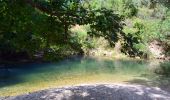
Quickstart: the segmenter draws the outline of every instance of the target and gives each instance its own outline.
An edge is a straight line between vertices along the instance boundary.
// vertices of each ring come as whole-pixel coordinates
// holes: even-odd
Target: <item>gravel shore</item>
[[[10,97],[0,98],[0,100],[170,100],[170,93],[167,92],[162,90],[159,88],[151,87],[147,87],[139,85],[134,85],[116,84],[100,84],[96,85],[85,85],[69,87],[60,88],[56,88],[39,91],[32,93],[27,94],[13,97]]]

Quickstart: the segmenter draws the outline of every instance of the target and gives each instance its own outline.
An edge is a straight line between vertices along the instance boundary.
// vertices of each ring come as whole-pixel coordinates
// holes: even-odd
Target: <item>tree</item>
[[[2,41],[0,45],[0,50],[1,54],[11,51],[15,53],[23,51],[28,53],[32,57],[37,51],[44,50],[48,55],[50,47],[55,45],[58,49],[62,46],[67,45],[71,48],[80,52],[82,52],[81,45],[70,41],[71,38],[69,30],[72,26],[77,25],[84,25],[89,24],[91,27],[91,32],[89,32],[89,35],[94,36],[101,36],[107,38],[111,43],[118,40],[118,33],[124,34],[121,32],[122,28],[122,17],[115,13],[111,10],[105,9],[99,9],[95,10],[90,8],[88,9],[83,6],[82,0],[21,0],[23,1],[15,0],[11,1],[7,0],[1,0],[0,3],[2,9],[0,13],[1,15],[0,21],[2,22],[0,25],[1,29],[0,30],[0,41]]]

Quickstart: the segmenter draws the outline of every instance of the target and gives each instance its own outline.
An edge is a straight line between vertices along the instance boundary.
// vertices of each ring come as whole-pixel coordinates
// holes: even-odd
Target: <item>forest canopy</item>
[[[43,59],[47,60],[54,60],[59,59],[65,56],[79,54],[84,54],[83,46],[90,49],[92,43],[91,39],[94,37],[102,37],[109,41],[111,47],[115,47],[114,46],[116,42],[121,41],[122,46],[121,51],[127,55],[138,56],[143,56],[148,52],[146,47],[151,40],[158,39],[166,45],[165,48],[167,51],[169,48],[168,27],[170,13],[169,8],[170,0],[0,0],[0,59],[9,59],[12,57],[17,58],[25,58],[34,59],[38,56],[43,56]],[[83,39],[79,36],[71,32],[71,28],[77,25],[82,26],[87,26],[87,36]]]
[[[104,37],[111,42],[116,40],[118,32],[121,32],[122,28],[122,17],[112,11],[105,8],[94,10],[91,8],[86,9],[83,5],[83,0],[11,0],[0,0],[1,9],[0,14],[1,14],[0,19],[1,20],[0,27],[0,42],[1,40],[0,49],[0,55],[7,55],[5,54],[11,55],[8,53],[14,54],[18,52],[26,52],[30,58],[36,53],[42,51],[48,54],[51,52],[55,53],[63,51],[59,49],[66,48],[73,49],[79,53],[84,53],[81,49],[81,45],[76,42],[76,39],[72,39],[69,29],[73,26],[78,24],[79,25],[85,25],[89,24],[91,29],[92,30],[88,32],[90,36],[100,36]],[[53,52],[52,47],[56,50]]]

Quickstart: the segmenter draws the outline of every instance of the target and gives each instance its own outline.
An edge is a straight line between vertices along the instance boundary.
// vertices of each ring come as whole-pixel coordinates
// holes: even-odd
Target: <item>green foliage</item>
[[[1,11],[1,18],[0,18],[2,23],[0,25],[0,33],[1,37],[0,39],[1,43],[0,46],[2,51],[4,52],[15,49],[15,52],[22,51],[27,51],[30,53],[34,52],[34,50],[36,50],[40,48],[40,45],[42,41],[38,34],[32,32],[33,27],[31,26],[34,26],[34,23],[32,23],[33,19],[32,20],[33,16],[34,18],[33,13],[36,17],[36,13],[32,11],[33,9],[28,7],[26,8],[24,7],[24,3],[21,1],[15,1],[11,2],[9,1],[1,0],[1,4],[5,7],[3,7],[4,9],[2,13]],[[31,44],[33,45],[30,45]]]
[[[126,17],[131,17],[136,15],[138,11],[138,10],[132,0],[87,0],[89,5],[90,5],[91,8],[95,9],[99,9],[106,8],[112,10],[118,14],[122,15]]]
[[[89,35],[92,36],[103,37],[109,41],[111,45],[118,41],[119,37],[118,38],[119,33],[118,35],[119,31],[122,35],[123,34],[122,31],[123,27],[121,26],[125,25],[121,22],[123,20],[121,16],[114,14],[114,12],[112,10],[102,9],[101,8],[99,16],[97,12],[94,19],[95,23],[94,23],[90,25],[91,31],[87,33],[91,34]]]
[[[83,5],[82,0],[35,0],[37,1],[31,0],[25,0],[21,1],[15,0],[11,1],[1,0],[0,3],[1,7],[0,16],[0,42],[1,40],[0,49],[0,55],[4,53],[12,52],[16,53],[17,52],[24,52],[28,53],[31,58],[34,57],[34,54],[41,51],[44,52],[44,57],[48,59],[52,58],[58,55],[56,52],[64,51],[63,55],[64,54],[71,55],[77,53],[83,54],[82,45],[85,45],[80,42],[79,37],[72,36],[69,30],[72,26],[79,25],[85,25],[89,24],[91,29],[88,33],[92,36],[97,36],[106,37],[110,42],[115,41],[117,37],[113,37],[119,32],[121,32],[122,26],[121,22],[122,18],[111,10],[105,9],[104,8],[100,9],[90,9],[92,8],[86,9]],[[56,49],[51,47],[58,47]]]
[[[132,56],[136,56],[143,55],[148,52],[147,46],[150,41],[157,39],[163,42],[166,53],[168,56],[170,47],[169,36],[169,22],[170,12],[168,4],[169,0],[165,3],[160,0],[21,0],[23,1],[17,0],[10,1],[6,0],[0,0],[0,55],[4,54],[8,54],[10,52],[14,53],[25,52],[29,55],[30,58],[33,58],[36,53],[42,52],[44,53],[44,57],[48,59],[51,58],[58,59],[55,57],[67,56],[65,55],[83,54],[85,49],[95,48],[97,43],[92,39],[95,37],[102,37],[109,41],[110,45],[113,46],[116,42],[121,41],[122,45],[122,52],[128,55]],[[76,26],[83,26],[83,30],[73,30],[71,29]]]
[[[169,28],[168,22],[169,18],[169,11],[170,11],[164,4],[159,2],[155,2],[154,0],[132,0],[132,2],[138,10],[138,13],[132,18],[126,19],[126,21],[125,21],[127,26],[124,27],[124,32],[127,34],[131,34],[130,38],[128,39],[132,39],[132,45],[129,45],[123,44],[126,45],[125,47],[131,47],[136,49],[131,51],[135,51],[137,50],[143,52],[142,55],[145,53],[149,54],[148,50],[148,46],[151,41],[155,40],[162,41],[164,44],[161,45],[164,46],[166,44],[165,48],[166,54],[169,48],[168,41],[168,35],[167,35]],[[128,49],[124,48],[124,52],[128,52]],[[138,40],[138,42],[135,41]],[[135,39],[132,38],[137,38]]]

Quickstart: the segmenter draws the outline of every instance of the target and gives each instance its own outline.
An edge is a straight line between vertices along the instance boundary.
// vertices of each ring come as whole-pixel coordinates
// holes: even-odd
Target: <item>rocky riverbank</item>
[[[102,84],[97,85],[85,85],[69,87],[61,88],[49,89],[36,92],[18,96],[14,97],[9,97],[1,98],[0,100],[170,100],[170,93],[164,91],[158,88],[152,87],[147,87],[139,85],[132,85],[114,84]]]

